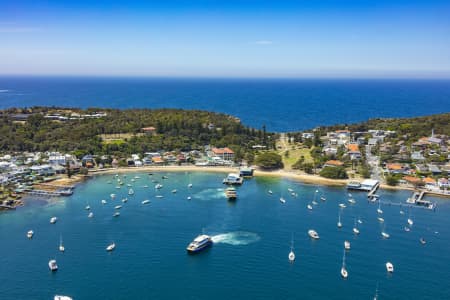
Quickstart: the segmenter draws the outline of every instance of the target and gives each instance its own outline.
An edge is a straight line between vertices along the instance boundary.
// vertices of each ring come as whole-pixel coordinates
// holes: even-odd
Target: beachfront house
[[[340,167],[344,166],[344,163],[338,160],[329,160],[322,166],[325,167]]]
[[[438,187],[441,189],[449,189],[450,187],[450,183],[449,179],[445,178],[439,178],[438,181]]]
[[[218,157],[222,160],[227,161],[233,161],[234,159],[235,154],[234,151],[227,147],[223,148],[214,148],[216,147],[212,148],[209,154],[210,154],[210,157]]]
[[[52,176],[56,173],[53,167],[49,165],[45,164],[47,165],[35,165],[31,167],[30,166],[30,170],[32,171],[32,173],[42,176]]]

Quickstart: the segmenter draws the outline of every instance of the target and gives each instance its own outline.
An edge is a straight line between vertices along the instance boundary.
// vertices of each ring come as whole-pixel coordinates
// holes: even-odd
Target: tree
[[[399,180],[396,176],[390,175],[389,174],[386,178],[386,183],[391,186],[395,186],[398,185],[399,181]]]
[[[256,165],[264,169],[272,169],[283,168],[282,157],[276,153],[272,152],[266,152],[257,156],[256,160],[255,161]]]
[[[346,179],[349,177],[348,176],[344,167],[325,167],[320,171],[319,175],[326,178],[337,179]]]

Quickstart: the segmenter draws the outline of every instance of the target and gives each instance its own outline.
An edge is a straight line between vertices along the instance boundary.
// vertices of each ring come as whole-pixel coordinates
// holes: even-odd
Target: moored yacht
[[[94,216],[93,212],[91,212],[88,214],[88,218],[93,218]]]
[[[113,208],[117,210],[122,208],[122,206],[120,205],[118,205]]]
[[[346,240],[344,242],[344,246],[345,250],[350,250],[351,246],[350,242]]]
[[[52,271],[56,271],[58,268],[58,264],[57,266],[56,260],[53,259],[49,261],[48,265],[50,270]]]
[[[381,234],[383,238],[387,239],[391,236],[389,234],[384,231],[382,231]]]
[[[413,224],[413,220],[410,218],[409,219],[408,217],[407,222],[411,227]]]
[[[348,273],[346,269],[345,260],[345,252],[344,250],[343,259],[341,270],[341,275],[345,280],[348,276]]]
[[[54,298],[54,300],[73,300],[71,297],[62,295],[55,295]]]
[[[134,195],[134,191],[131,187],[128,192],[128,195]]]
[[[319,239],[319,235],[318,234],[315,230],[311,229],[308,231],[308,235],[312,238],[315,239]]]
[[[284,204],[286,201],[283,197],[280,197],[279,201]]]
[[[212,245],[212,239],[210,236],[203,234],[198,236],[188,245],[187,250],[190,253],[195,253],[200,251]]]
[[[146,204],[150,203],[150,200],[146,199],[148,200],[143,200],[141,203],[145,205]]]
[[[34,233],[34,231],[33,230],[29,230],[27,233],[27,237],[30,239],[33,237]]]
[[[57,221],[58,220],[57,217],[52,217],[50,220],[50,222],[51,224],[55,224]]]
[[[106,200],[105,200],[101,200],[101,202],[103,205],[108,203],[107,202]]]
[[[113,215],[113,217],[117,217],[121,215],[120,214],[119,212],[115,212]]]
[[[114,250],[116,246],[114,242],[113,243],[109,245],[106,247],[106,251],[108,251],[109,252]]]

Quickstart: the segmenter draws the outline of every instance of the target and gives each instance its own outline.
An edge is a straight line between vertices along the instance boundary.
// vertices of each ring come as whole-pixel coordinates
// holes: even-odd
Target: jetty
[[[23,193],[34,196],[51,197],[67,196],[72,194],[74,192],[71,190],[65,190],[53,191],[39,190],[33,189],[35,190],[24,190]]]
[[[39,186],[52,188],[59,189],[74,189],[75,187],[75,185],[61,185],[46,183],[40,183],[35,185]]]
[[[405,201],[410,204],[414,204],[419,206],[423,206],[426,208],[431,209],[435,208],[435,203],[432,202],[428,200],[425,200],[423,199],[426,193],[426,191],[422,191],[414,191],[412,195]]]
[[[16,208],[15,206],[7,205],[0,204],[0,209],[13,210],[17,209]]]

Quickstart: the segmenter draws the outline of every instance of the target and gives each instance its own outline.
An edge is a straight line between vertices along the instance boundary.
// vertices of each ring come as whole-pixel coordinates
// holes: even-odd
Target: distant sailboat
[[[292,262],[295,260],[295,254],[293,250],[293,236],[291,240],[291,245],[290,252],[288,256],[289,261]]]
[[[360,232],[358,228],[357,227],[356,223],[356,219],[355,219],[353,231],[355,234],[359,234]]]
[[[379,214],[383,214],[383,211],[381,209],[381,202],[379,199],[378,203],[379,205],[378,206],[377,213]]]
[[[60,252],[64,252],[65,250],[65,248],[63,244],[62,237],[60,234],[60,239],[59,250]]]
[[[341,271],[341,275],[345,280],[348,276],[348,273],[346,269],[345,258],[345,249],[344,251],[342,264]]]
[[[339,211],[338,218],[337,227],[340,228],[342,227],[341,218],[340,217],[340,213]]]

